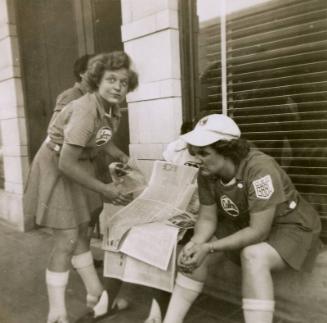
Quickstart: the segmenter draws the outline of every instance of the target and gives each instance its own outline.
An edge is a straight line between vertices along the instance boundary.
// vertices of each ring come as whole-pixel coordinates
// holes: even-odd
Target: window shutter
[[[200,101],[200,106],[199,108],[201,113],[211,113],[209,112],[222,113],[221,80],[220,35],[220,22],[218,18],[207,21],[204,25],[200,25],[198,44],[199,51],[198,55],[199,57]]]
[[[322,238],[327,239],[327,2],[323,0],[276,0],[227,16],[228,112],[240,126],[244,137],[250,140],[260,149],[276,158],[289,175],[300,192],[320,213],[323,224]]]

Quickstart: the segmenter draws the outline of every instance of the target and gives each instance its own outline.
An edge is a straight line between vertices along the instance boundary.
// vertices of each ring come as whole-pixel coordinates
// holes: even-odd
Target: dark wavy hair
[[[88,64],[88,69],[86,74],[86,78],[92,90],[97,90],[100,82],[102,78],[105,71],[113,71],[118,70],[123,68],[127,69],[128,73],[128,92],[132,91],[136,89],[138,85],[138,76],[136,72],[131,69],[131,60],[129,56],[125,52],[121,51],[115,51],[108,53],[104,53],[97,55],[90,60]]]
[[[241,160],[245,158],[249,152],[250,148],[250,144],[245,139],[241,138],[237,139],[228,140],[220,140],[208,146],[214,149],[217,153],[221,155],[231,159],[234,163],[235,165],[239,165],[241,161]]]
[[[249,152],[251,146],[248,141],[242,138],[238,138],[240,139],[224,140],[220,140],[214,143],[207,146],[201,147],[202,148],[210,147],[211,148],[216,151],[216,153],[232,160],[235,165],[239,165],[241,161],[241,160],[245,158]],[[190,154],[195,155],[192,151],[192,145],[188,145],[188,149],[190,153]]]
[[[86,72],[88,65],[89,60],[95,55],[85,54],[77,59],[74,63],[73,70],[74,75],[77,82],[81,82],[81,78],[80,74],[82,74]]]

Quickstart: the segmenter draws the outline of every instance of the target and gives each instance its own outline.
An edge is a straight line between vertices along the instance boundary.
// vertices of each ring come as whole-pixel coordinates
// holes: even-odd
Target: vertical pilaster
[[[0,190],[0,219],[4,220],[15,227],[20,230],[26,230],[32,227],[33,223],[32,219],[25,219],[23,212],[22,201],[23,189],[28,170],[27,140],[22,83],[19,55],[19,49],[15,16],[14,1],[8,0],[0,0],[0,50],[1,54],[0,67],[0,125],[2,141],[2,153],[4,172],[4,188]]]
[[[139,74],[140,87],[128,96],[129,110],[130,142],[130,152],[132,156],[142,159],[160,159],[165,144],[177,138],[182,120],[181,81],[178,22],[178,0],[157,0],[153,1],[143,0],[122,0],[122,16],[123,20],[122,35],[125,50],[131,57]],[[148,162],[144,162],[145,169]],[[151,161],[147,167],[151,167]]]

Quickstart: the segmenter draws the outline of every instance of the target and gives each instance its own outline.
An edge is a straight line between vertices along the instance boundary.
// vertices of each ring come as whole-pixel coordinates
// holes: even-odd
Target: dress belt
[[[58,155],[59,154],[62,146],[53,142],[50,137],[47,137],[45,141],[46,142],[46,146],[51,150],[55,151]]]

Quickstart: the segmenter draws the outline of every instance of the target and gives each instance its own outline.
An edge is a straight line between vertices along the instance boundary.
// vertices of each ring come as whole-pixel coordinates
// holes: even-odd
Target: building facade
[[[177,137],[182,120],[192,120],[201,113],[223,112],[233,116],[240,126],[243,134],[261,149],[275,157],[291,176],[298,189],[320,212],[325,228],[327,221],[327,166],[326,162],[327,144],[327,44],[326,40],[327,20],[327,8],[324,0],[251,0],[247,1],[179,0],[74,0],[70,1],[62,0],[1,0],[0,41],[2,57],[0,64],[1,153],[0,166],[0,218],[21,230],[33,228],[33,219],[25,219],[22,210],[22,193],[31,160],[46,135],[46,129],[52,113],[56,95],[73,84],[72,64],[78,56],[123,48],[130,54],[139,73],[140,87],[128,96],[128,107],[124,108],[123,119],[116,142],[121,148],[140,161],[145,172],[149,174],[153,160],[160,158],[164,146]]]
[[[128,108],[124,108],[122,124],[116,141],[121,148],[137,159],[146,174],[150,173],[153,160],[161,158],[165,145],[177,137],[182,120],[193,120],[199,113],[224,112],[234,117],[239,124],[244,135],[264,151],[276,157],[289,174],[299,190],[320,212],[324,227],[322,238],[327,238],[327,72],[327,8],[325,0],[248,0],[252,6],[237,11],[232,7],[236,4],[243,6],[246,1],[182,0],[0,0],[0,220],[21,231],[34,229],[34,219],[23,215],[23,191],[32,158],[46,135],[46,129],[58,94],[73,84],[72,66],[75,59],[84,54],[123,49],[130,55],[139,74],[140,87],[128,95]],[[327,256],[325,251],[319,258],[312,276],[287,275],[277,278],[277,297],[283,300],[278,311],[291,318],[295,311],[299,319],[316,318],[315,322],[325,322],[325,296]],[[221,272],[210,276],[210,292],[237,302],[236,290],[240,290],[240,275],[236,268],[224,262]],[[224,10],[227,15],[223,22],[220,10]],[[227,8],[216,7],[223,2]]]

